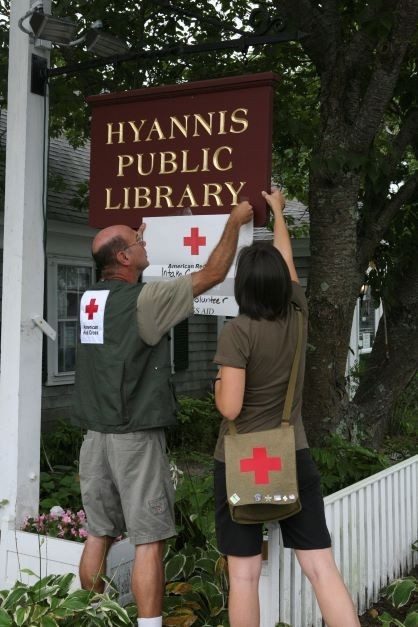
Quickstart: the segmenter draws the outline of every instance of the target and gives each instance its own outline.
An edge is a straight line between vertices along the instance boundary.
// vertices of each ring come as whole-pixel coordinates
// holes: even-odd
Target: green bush
[[[391,616],[390,612],[385,612],[378,618],[384,627],[390,627],[394,625],[398,627],[418,627],[418,605],[413,603],[417,596],[418,592],[418,578],[413,576],[408,576],[394,581],[381,592],[381,596],[387,599],[392,605],[396,609],[402,608],[407,606],[407,610],[405,618],[401,621]],[[412,549],[418,551],[418,541],[412,545]]]
[[[212,466],[212,460],[202,462],[203,474],[192,474],[186,471],[177,487],[175,505],[175,515],[178,535],[176,541],[176,546],[179,550],[184,544],[191,544],[197,547],[202,547],[206,545],[207,540],[214,541],[215,531],[214,510],[215,512]]]
[[[75,427],[66,421],[61,420],[54,424],[52,429],[42,434],[41,441],[41,470],[46,471],[52,471],[56,466],[73,467],[78,463],[80,449],[85,431],[80,428]]]
[[[175,450],[182,451],[188,454],[193,451],[212,454],[217,440],[221,417],[215,406],[213,394],[210,394],[201,399],[184,396],[179,397],[179,406],[178,425],[171,429],[167,430],[167,441],[170,450]]]
[[[196,627],[225,627],[229,625],[227,607],[228,585],[227,562],[210,543],[201,548],[185,545],[180,552],[170,547],[165,559],[165,576],[167,581],[163,603],[164,625],[175,625],[179,627],[188,627],[192,624]]]
[[[74,467],[61,467],[61,471],[49,472],[40,472],[40,513],[48,513],[52,507],[59,505],[64,509],[69,509],[76,512],[82,509],[81,495],[80,490],[80,482],[78,473]]]
[[[131,610],[130,614],[117,603],[117,591],[109,587],[109,594],[98,594],[91,591],[83,590],[69,591],[75,575],[71,574],[64,575],[49,575],[30,585],[17,581],[11,590],[0,590],[0,627],[7,627],[116,627],[131,626],[134,616]],[[24,570],[22,572],[36,576],[32,571]]]
[[[312,455],[316,463],[321,474],[321,482],[324,495],[335,492],[362,479],[378,472],[386,468],[390,465],[390,460],[383,454],[378,452],[347,441],[337,435],[332,435],[325,442],[323,447],[311,449]]]

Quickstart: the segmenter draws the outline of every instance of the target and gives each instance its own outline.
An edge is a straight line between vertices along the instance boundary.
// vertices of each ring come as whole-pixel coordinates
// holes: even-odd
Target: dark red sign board
[[[136,227],[144,216],[178,215],[183,213],[202,214],[229,213],[233,205],[246,198],[254,205],[256,227],[266,223],[266,209],[261,191],[269,188],[271,175],[271,154],[273,86],[277,78],[272,72],[260,74],[143,89],[91,97],[87,100],[92,108],[90,190],[89,224],[100,228],[119,223]]]

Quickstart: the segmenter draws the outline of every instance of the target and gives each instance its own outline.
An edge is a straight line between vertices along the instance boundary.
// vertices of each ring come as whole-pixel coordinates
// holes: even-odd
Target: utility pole
[[[18,28],[18,21],[31,7],[31,0],[13,0],[11,4],[9,52],[6,165],[4,219],[3,286],[0,382],[0,509],[2,536],[10,529],[18,528],[26,515],[38,515],[39,485],[43,334],[32,319],[43,316],[44,274],[44,221],[46,217],[46,151],[48,127],[48,96],[32,93],[31,79],[33,58],[40,65],[49,66],[49,51],[47,42],[35,42]],[[50,3],[44,3],[46,9],[50,9]]]

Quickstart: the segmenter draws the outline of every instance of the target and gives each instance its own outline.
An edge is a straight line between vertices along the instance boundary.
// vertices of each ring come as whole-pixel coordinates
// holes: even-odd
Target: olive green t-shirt
[[[296,347],[298,328],[296,309],[291,305],[287,318],[273,321],[251,319],[245,315],[240,315],[226,324],[220,335],[214,361],[219,365],[246,369],[244,398],[241,412],[235,421],[238,432],[243,433],[274,428],[280,424],[292,365]],[[304,320],[303,331],[302,356],[296,385],[290,422],[294,425],[295,430],[296,450],[308,447],[301,416],[303,383],[304,377],[308,311],[306,298],[303,289],[298,283],[292,282],[292,302],[299,306],[302,311]],[[224,461],[224,436],[228,431],[228,420],[223,418],[214,455],[218,461]]]
[[[140,291],[137,302],[137,317],[138,331],[142,340],[149,345],[156,345],[169,329],[189,316],[193,314],[193,292],[191,275],[187,275],[171,281],[160,281],[148,283]]]

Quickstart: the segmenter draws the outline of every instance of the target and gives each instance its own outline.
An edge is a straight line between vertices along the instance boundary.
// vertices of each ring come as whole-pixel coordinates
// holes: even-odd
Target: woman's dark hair
[[[236,300],[239,306],[239,313],[257,320],[262,319],[273,320],[287,316],[291,295],[291,280],[288,267],[282,255],[270,242],[257,242],[243,249],[239,252],[235,281],[234,291]]]

